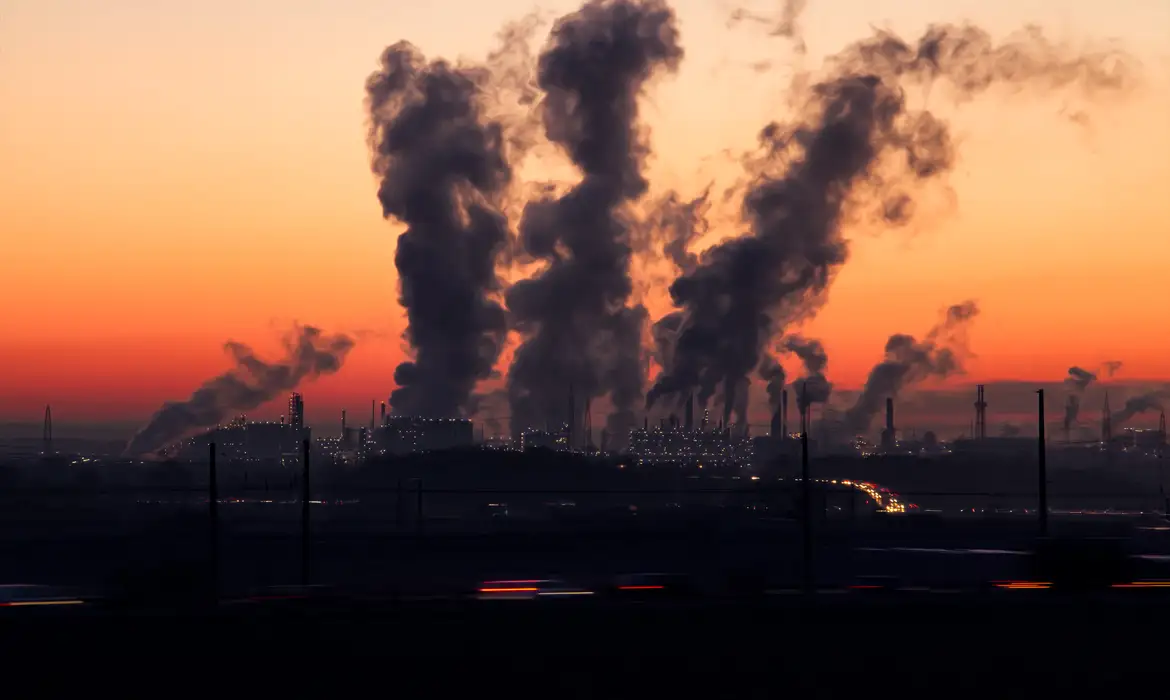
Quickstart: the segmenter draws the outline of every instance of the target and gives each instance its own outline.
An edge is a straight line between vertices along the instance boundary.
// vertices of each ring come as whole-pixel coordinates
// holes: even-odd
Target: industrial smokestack
[[[943,321],[932,329],[922,341],[908,335],[898,334],[890,336],[886,345],[884,359],[872,368],[861,393],[854,404],[846,413],[846,423],[853,434],[865,434],[880,409],[882,397],[896,397],[904,387],[929,378],[945,378],[963,371],[962,361],[966,354],[966,326],[979,312],[974,300],[946,308]]]
[[[773,413],[771,418],[770,433],[775,438],[779,438],[784,434],[782,412],[782,407],[777,407]]]
[[[346,409],[342,409],[341,414],[341,438],[344,445],[344,441],[345,443],[347,432],[347,428]]]
[[[380,410],[380,424],[384,426],[386,423],[386,402],[382,400]]]
[[[782,391],[781,412],[781,419],[782,435],[787,437],[789,430],[788,416],[789,400],[788,392],[786,389]]]
[[[894,421],[894,402],[892,397],[886,397],[886,416],[885,427],[881,434],[881,444],[883,449],[890,450],[896,445],[896,435]]]

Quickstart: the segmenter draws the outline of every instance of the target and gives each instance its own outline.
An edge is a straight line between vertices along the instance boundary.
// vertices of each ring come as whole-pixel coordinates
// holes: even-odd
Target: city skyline
[[[229,338],[249,343],[263,356],[290,319],[359,337],[343,370],[301,387],[314,419],[390,395],[394,368],[404,357],[393,255],[398,226],[381,219],[367,162],[360,89],[383,47],[403,38],[417,42],[429,57],[481,56],[491,48],[493,27],[523,16],[528,7],[505,3],[467,29],[439,37],[434,16],[396,17],[387,3],[341,2],[327,27],[313,28],[319,12],[310,2],[276,12],[268,2],[253,2],[240,24],[271,22],[274,56],[247,65],[258,73],[213,80],[179,51],[161,52],[159,66],[138,68],[126,62],[159,38],[127,36],[110,22],[119,6],[54,61],[76,60],[87,46],[98,59],[97,84],[122,88],[65,110],[55,109],[62,97],[23,72],[4,85],[17,109],[4,116],[4,133],[26,135],[29,143],[6,142],[24,168],[19,179],[0,175],[15,204],[9,211],[26,264],[14,272],[13,289],[56,288],[38,303],[8,295],[1,302],[10,329],[0,355],[6,367],[21,367],[0,380],[0,421],[34,420],[49,402],[59,420],[143,419],[167,400],[179,400],[225,368],[219,346]],[[964,383],[1060,382],[1070,366],[1121,359],[1126,380],[1167,381],[1170,371],[1160,334],[1158,278],[1170,249],[1161,237],[1170,209],[1153,191],[1170,178],[1166,163],[1155,156],[1170,147],[1165,130],[1155,127],[1170,115],[1170,91],[1156,87],[1167,65],[1151,48],[1160,9],[1134,2],[1095,13],[1087,3],[1069,3],[1064,13],[1042,13],[1037,3],[962,4],[928,13],[916,4],[877,3],[861,17],[915,35],[929,21],[968,18],[1000,35],[1031,20],[1072,41],[1118,37],[1149,73],[1146,88],[1113,106],[1091,105],[1087,130],[1062,116],[1060,100],[978,99],[954,118],[963,153],[949,181],[956,198],[904,232],[869,237],[863,228],[846,232],[854,248],[819,316],[799,331],[823,341],[832,359],[827,375],[838,389],[858,389],[890,334],[922,332],[947,302],[978,298],[983,315],[971,327]],[[678,76],[654,87],[645,117],[653,129],[655,158],[648,167],[652,193],[671,187],[693,193],[721,165],[696,166],[720,147],[744,148],[778,102],[784,69],[758,74],[745,68],[754,56],[792,63],[791,50],[742,28],[722,29],[713,3],[676,3],[686,56]],[[276,90],[288,90],[292,76],[277,74],[271,86],[257,83],[266,60],[296,59],[279,46],[296,37],[348,46],[343,56],[308,69],[289,96],[315,107],[275,109]],[[227,41],[218,61],[238,57],[248,41],[208,22],[224,9],[212,2],[181,30],[173,9],[135,21],[164,20],[182,49]],[[811,3],[805,21],[810,65],[868,31],[830,19],[830,8],[849,3]],[[696,91],[717,89],[712,72],[745,102],[738,116],[716,114],[693,98]],[[84,160],[81,190],[71,191],[70,207],[53,206],[57,170],[66,158]],[[17,41],[5,59],[51,69],[51,48]],[[50,133],[55,111],[85,120],[99,137],[81,144],[72,133]],[[3,38],[47,20],[39,4],[19,4]],[[158,81],[171,63],[187,67],[191,85]],[[128,255],[100,254],[91,245],[120,246]],[[773,93],[770,99],[748,99],[747,87]],[[668,309],[648,298],[655,319]],[[234,112],[225,101],[231,95],[242,98]],[[175,299],[157,292],[175,284]]]

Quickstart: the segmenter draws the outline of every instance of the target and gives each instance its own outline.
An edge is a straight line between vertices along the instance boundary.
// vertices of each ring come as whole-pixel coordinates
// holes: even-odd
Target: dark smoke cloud
[[[798,408],[802,410],[807,406],[819,403],[827,403],[831,395],[833,386],[825,377],[828,361],[827,353],[819,340],[805,338],[798,335],[792,335],[783,340],[782,347],[785,351],[796,355],[803,365],[805,375],[794,383]]]
[[[366,82],[370,123],[369,142],[373,152],[372,169],[380,178],[378,193],[384,216],[403,222],[408,229],[399,236],[395,262],[399,274],[400,300],[407,312],[408,326],[405,333],[415,357],[397,366],[391,404],[395,414],[453,418],[467,413],[476,382],[490,377],[507,332],[506,316],[494,297],[499,287],[495,262],[508,241],[508,223],[500,208],[511,178],[501,123],[484,119],[479,98],[490,77],[486,70],[451,66],[443,61],[429,62],[410,44],[401,42],[384,50],[380,68]]]
[[[1123,408],[1111,414],[1111,426],[1115,431],[1136,416],[1151,411],[1158,411],[1164,409],[1164,402],[1170,401],[1170,387],[1149,392],[1127,399]]]
[[[1078,392],[1084,392],[1091,383],[1097,379],[1097,375],[1094,373],[1079,367],[1073,365],[1068,371],[1069,375],[1065,381],[1066,385]]]
[[[778,12],[774,16],[755,12],[742,8],[738,8],[732,11],[728,24],[732,26],[745,22],[760,24],[768,27],[768,35],[792,40],[797,52],[802,54],[806,52],[806,47],[799,24],[800,17],[804,12],[807,6],[807,0],[782,0]]]
[[[856,434],[866,433],[887,398],[896,398],[900,391],[910,385],[932,377],[945,378],[963,371],[962,362],[966,353],[964,328],[978,313],[978,307],[972,300],[947,308],[944,322],[931,330],[921,342],[909,335],[897,334],[890,336],[885,347],[885,359],[872,369],[862,390],[855,403],[845,414],[847,429]]]
[[[737,386],[740,379],[758,367],[763,349],[789,324],[812,317],[823,303],[834,273],[849,257],[842,226],[866,215],[883,225],[903,225],[915,213],[913,193],[925,183],[942,179],[954,166],[955,154],[947,125],[930,112],[907,109],[904,88],[945,82],[956,100],[968,99],[998,84],[1035,90],[1075,88],[1090,96],[1103,90],[1126,90],[1131,84],[1130,64],[1114,52],[1080,53],[1048,41],[1035,29],[996,45],[984,31],[971,26],[932,26],[917,42],[909,43],[885,31],[855,44],[828,61],[825,74],[810,83],[801,115],[790,124],[770,123],[760,132],[761,154],[747,163],[750,179],[741,211],[749,232],[705,251],[695,269],[679,277],[669,289],[678,311],[667,319],[679,329],[671,360],[647,396],[648,403],[697,391],[700,396]]]
[[[785,371],[778,361],[770,354],[764,354],[758,371],[759,375],[765,382],[770,412],[776,411],[781,406],[786,379]]]
[[[653,205],[643,227],[653,235],[661,238],[663,256],[673,264],[678,271],[685,274],[691,272],[698,264],[698,255],[690,250],[690,246],[699,238],[707,233],[709,229],[708,214],[711,208],[710,187],[694,198],[684,200],[677,192],[670,192],[658,199]]]
[[[226,342],[225,349],[236,364],[234,368],[204,383],[186,401],[165,403],[133,437],[124,451],[127,456],[138,456],[154,452],[182,438],[194,430],[211,427],[240,412],[255,409],[282,394],[296,389],[302,382],[338,371],[355,342],[347,335],[326,335],[313,326],[297,326],[283,341],[286,357],[271,364],[257,357],[249,346],[233,341]]]
[[[632,222],[627,205],[641,197],[648,187],[641,170],[649,150],[638,122],[638,99],[654,74],[675,71],[683,55],[673,12],[662,0],[595,0],[557,22],[539,62],[537,83],[546,95],[539,106],[547,137],[565,151],[581,173],[581,181],[561,197],[547,196],[528,203],[520,224],[520,242],[527,256],[547,265],[536,277],[515,283],[506,293],[515,327],[524,335],[508,375],[514,431],[547,418],[566,417],[568,386],[573,385],[578,401],[609,394],[614,407],[606,426],[617,435],[635,423],[633,411],[643,392],[642,334],[647,319],[644,308],[627,304],[632,291],[630,275]]]
[[[1069,368],[1065,384],[1070,390],[1065,406],[1065,411],[1062,426],[1067,433],[1077,423],[1082,397],[1090,384],[1098,379],[1098,374],[1078,366],[1074,366]],[[1108,361],[1102,364],[1099,371],[1112,378],[1121,368],[1123,363],[1119,361]]]

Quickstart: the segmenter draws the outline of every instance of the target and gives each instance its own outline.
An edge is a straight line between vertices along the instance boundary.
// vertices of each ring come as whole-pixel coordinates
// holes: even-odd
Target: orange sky
[[[127,0],[8,0],[0,36],[0,218],[5,262],[0,293],[0,420],[38,420],[45,403],[76,419],[147,416],[162,400],[184,398],[201,380],[227,368],[220,346],[228,337],[268,349],[292,319],[339,331],[371,330],[341,373],[305,389],[325,411],[348,403],[355,410],[391,390],[393,366],[403,357],[393,261],[394,228],[381,219],[364,143],[362,84],[384,45],[409,37],[431,55],[481,55],[492,46],[492,28],[531,9],[530,3],[435,0],[422,7],[385,0],[210,0],[200,3],[144,3]],[[1061,99],[981,99],[953,115],[962,158],[951,178],[958,206],[920,222],[913,232],[859,237],[821,315],[801,331],[826,341],[832,380],[845,387],[859,385],[891,332],[924,333],[941,306],[976,298],[984,311],[972,331],[971,379],[1060,379],[1068,366],[1121,358],[1127,377],[1170,379],[1166,275],[1170,252],[1170,75],[1157,47],[1170,45],[1170,5],[1142,0],[1055,3],[1029,0],[936,3],[923,0],[813,0],[805,23],[813,61],[880,24],[912,34],[929,20],[969,18],[1001,34],[1028,21],[1040,22],[1062,37],[1117,37],[1147,64],[1150,87],[1123,103],[1095,106],[1091,131],[1060,118]],[[725,147],[746,148],[758,127],[778,114],[784,73],[756,75],[744,67],[764,56],[783,59],[787,50],[744,31],[725,31],[716,1],[676,2],[688,57],[679,76],[657,89],[644,113],[653,130],[655,188],[696,189],[704,180],[701,159]],[[545,5],[555,11],[575,4],[558,0]]]

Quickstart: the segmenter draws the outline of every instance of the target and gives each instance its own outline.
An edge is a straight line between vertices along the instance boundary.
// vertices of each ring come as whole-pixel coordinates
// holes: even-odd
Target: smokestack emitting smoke
[[[1070,388],[1070,393],[1066,402],[1063,423],[1063,429],[1067,433],[1077,421],[1082,396],[1092,382],[1097,380],[1098,374],[1077,366],[1069,368],[1064,384]],[[1119,361],[1108,361],[1101,364],[1099,371],[1110,377],[1114,376],[1124,364]]]
[[[1162,410],[1166,401],[1170,401],[1170,388],[1164,388],[1127,399],[1122,409],[1112,413],[1110,419],[1110,427],[1115,430],[1123,425],[1135,416],[1151,411]]]
[[[558,21],[539,60],[536,83],[546,93],[539,107],[547,137],[565,151],[581,174],[581,180],[561,198],[549,195],[527,203],[520,225],[520,241],[525,255],[548,265],[534,278],[517,282],[507,291],[507,305],[523,338],[507,377],[514,432],[562,411],[564,387],[570,383],[587,398],[609,394],[614,408],[607,422],[608,431],[622,434],[635,424],[633,409],[642,396],[644,376],[641,339],[647,312],[640,306],[629,306],[631,244],[627,205],[641,197],[649,186],[641,171],[649,150],[638,122],[638,99],[655,73],[674,72],[683,56],[673,11],[660,0],[597,0]]]
[[[818,340],[805,338],[799,335],[794,335],[783,339],[782,350],[796,355],[804,367],[804,376],[795,382],[798,407],[803,414],[815,403],[826,403],[831,395],[833,385],[827,379],[825,375],[828,361],[827,354],[822,343]]]
[[[1096,52],[1083,54],[1050,42],[1035,28],[998,45],[981,29],[966,26],[931,26],[915,44],[882,30],[828,60],[825,75],[811,82],[802,114],[790,124],[771,123],[760,132],[761,155],[747,162],[750,178],[741,212],[749,232],[705,251],[694,269],[681,275],[670,287],[671,298],[679,310],[661,320],[677,330],[668,362],[647,397],[647,404],[697,390],[701,400],[721,390],[726,405],[742,379],[761,366],[762,349],[789,324],[812,317],[823,302],[834,272],[847,261],[849,251],[841,226],[861,214],[875,214],[879,223],[897,226],[913,217],[915,188],[943,177],[954,167],[955,155],[947,125],[933,113],[908,109],[904,89],[945,81],[958,102],[1005,83],[1038,91],[1076,87],[1088,94],[1129,87],[1128,65],[1118,53]]]
[[[879,412],[884,400],[895,398],[904,387],[931,377],[943,378],[962,372],[962,360],[966,350],[964,326],[979,313],[974,301],[967,302],[947,308],[945,320],[930,331],[921,342],[909,335],[897,334],[890,336],[885,347],[885,359],[871,370],[861,393],[854,404],[846,413],[845,418],[848,429],[857,435],[867,432],[875,415]]]
[[[298,326],[283,339],[285,358],[271,364],[258,358],[249,346],[233,341],[227,342],[224,347],[235,363],[234,368],[204,383],[186,401],[165,403],[130,441],[125,451],[128,456],[145,455],[171,444],[195,430],[215,426],[237,412],[254,409],[297,387],[304,381],[334,373],[340,369],[355,341],[343,334],[326,335],[313,326]]]
[[[400,285],[400,301],[407,311],[408,324],[405,334],[414,351],[414,358],[398,364],[394,377],[397,387],[389,398],[394,414],[455,418],[469,412],[476,382],[490,377],[508,330],[504,310],[494,298],[500,287],[496,272],[496,259],[509,240],[508,222],[501,209],[513,174],[508,163],[502,124],[484,118],[481,100],[490,76],[489,71],[426,60],[417,49],[403,41],[384,50],[380,69],[366,80],[373,171],[380,179],[378,195],[385,217],[400,220],[407,228],[399,237],[395,259]]]

